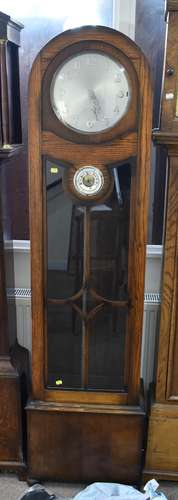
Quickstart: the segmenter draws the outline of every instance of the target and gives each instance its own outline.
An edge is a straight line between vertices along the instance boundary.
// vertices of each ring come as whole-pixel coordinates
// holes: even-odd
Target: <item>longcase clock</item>
[[[9,220],[8,206],[9,204],[9,184],[8,184],[10,164],[10,157],[12,162],[14,156],[22,148],[21,139],[21,122],[20,103],[19,80],[19,57],[18,53],[20,44],[20,32],[23,27],[20,23],[15,22],[7,15],[0,11],[0,470],[8,470],[18,472],[19,477],[23,477],[25,472],[24,453],[25,449],[24,440],[25,433],[22,427],[22,414],[24,410],[24,391],[22,388],[22,381],[25,381],[25,365],[27,357],[27,350],[18,344],[16,336],[16,318],[13,318],[13,329],[14,333],[13,340],[10,331],[8,317],[9,316],[7,296],[7,273],[10,278],[11,284],[14,280],[14,272],[5,265],[5,257],[4,240],[11,237],[8,226]]]
[[[120,33],[106,27],[85,27],[63,33],[48,43],[39,54],[32,68],[29,92],[29,153],[32,268],[32,322],[33,326],[32,395],[27,407],[28,419],[28,459],[29,477],[58,478],[64,480],[104,480],[136,481],[140,478],[145,413],[141,404],[140,381],[140,353],[143,309],[145,249],[147,232],[147,209],[150,157],[151,113],[151,86],[147,61],[136,44]]]
[[[165,68],[163,76],[163,89],[160,128],[154,135],[155,140],[158,145],[166,148],[168,162],[167,171],[167,184],[164,243],[164,253],[162,289],[162,296],[158,358],[155,398],[151,408],[149,426],[147,451],[145,469],[145,476],[156,476],[160,479],[178,480],[178,370],[177,366],[178,354],[178,319],[177,315],[178,301],[177,291],[178,269],[178,0],[168,0],[166,13],[167,29],[167,42],[165,52]]]

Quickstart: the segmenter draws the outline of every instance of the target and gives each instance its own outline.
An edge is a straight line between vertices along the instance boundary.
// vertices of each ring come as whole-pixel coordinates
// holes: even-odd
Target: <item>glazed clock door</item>
[[[44,178],[46,197],[47,240],[46,244],[47,280],[46,303],[46,319],[47,323],[46,334],[46,352],[47,356],[46,373],[46,385],[60,390],[67,389],[98,391],[114,391],[122,393],[127,390],[127,378],[128,368],[126,356],[127,334],[127,320],[129,304],[128,293],[128,268],[130,189],[131,181],[129,165],[124,168],[114,167],[111,172],[111,178],[106,190],[107,199],[99,204],[93,200],[88,206],[88,199],[104,189],[105,176],[99,168],[93,167],[82,167],[76,171],[73,178],[72,191],[76,190],[80,195],[79,199],[72,199],[66,177],[66,168],[59,163],[45,158],[44,167]],[[81,192],[83,199],[81,203]]]
[[[29,152],[32,265],[32,318],[33,322],[32,397],[27,407],[29,431],[28,435],[29,475],[35,477],[56,477],[67,480],[108,480],[136,481],[140,474],[142,457],[144,412],[140,402],[140,358],[144,289],[144,270],[146,235],[151,123],[151,88],[147,63],[137,46],[126,37],[113,30],[100,27],[86,27],[64,33],[53,40],[41,51],[32,69],[29,96]]]

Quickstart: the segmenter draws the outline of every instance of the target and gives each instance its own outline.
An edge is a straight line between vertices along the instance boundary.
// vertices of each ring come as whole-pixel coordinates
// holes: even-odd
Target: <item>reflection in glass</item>
[[[69,305],[48,305],[47,316],[47,322],[48,340],[47,344],[48,360],[48,374],[47,378],[48,386],[59,388],[81,388],[81,359],[82,337],[81,335],[82,329],[81,321],[79,315]]]
[[[128,262],[129,230],[130,194],[130,166],[124,166],[124,168],[116,169],[115,186],[111,198],[104,204],[92,208],[91,216],[92,248],[91,256],[92,280],[92,285],[98,293],[108,299],[117,300],[127,300]]]
[[[80,289],[82,281],[83,265],[83,211],[78,207],[74,206],[70,198],[64,193],[62,182],[63,167],[55,164],[48,160],[46,163],[46,184],[47,206],[47,222],[48,262],[48,277],[47,282],[48,292],[48,296],[61,298],[70,297]]]
[[[126,319],[126,310],[109,307],[105,307],[104,310],[96,315],[92,322],[92,331],[89,342],[89,367],[88,386],[91,389],[106,390],[122,390],[125,388],[124,373],[124,357],[125,341]]]

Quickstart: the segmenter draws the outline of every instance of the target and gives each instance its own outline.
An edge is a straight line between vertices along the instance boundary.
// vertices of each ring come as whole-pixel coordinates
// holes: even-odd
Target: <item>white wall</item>
[[[113,0],[113,28],[117,29],[117,30],[122,32],[132,39],[134,40],[135,38],[135,26],[136,4],[136,0]]]

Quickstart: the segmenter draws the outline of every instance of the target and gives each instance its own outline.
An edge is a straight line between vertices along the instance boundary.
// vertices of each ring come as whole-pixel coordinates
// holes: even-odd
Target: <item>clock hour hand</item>
[[[95,93],[92,89],[89,89],[88,92],[89,97],[91,104],[91,108],[95,115],[96,119],[97,120],[101,119],[102,111],[101,112],[101,107]]]
[[[123,201],[122,194],[120,186],[119,178],[117,168],[114,168],[114,177],[116,193],[118,201],[118,203],[121,207],[123,205]]]

